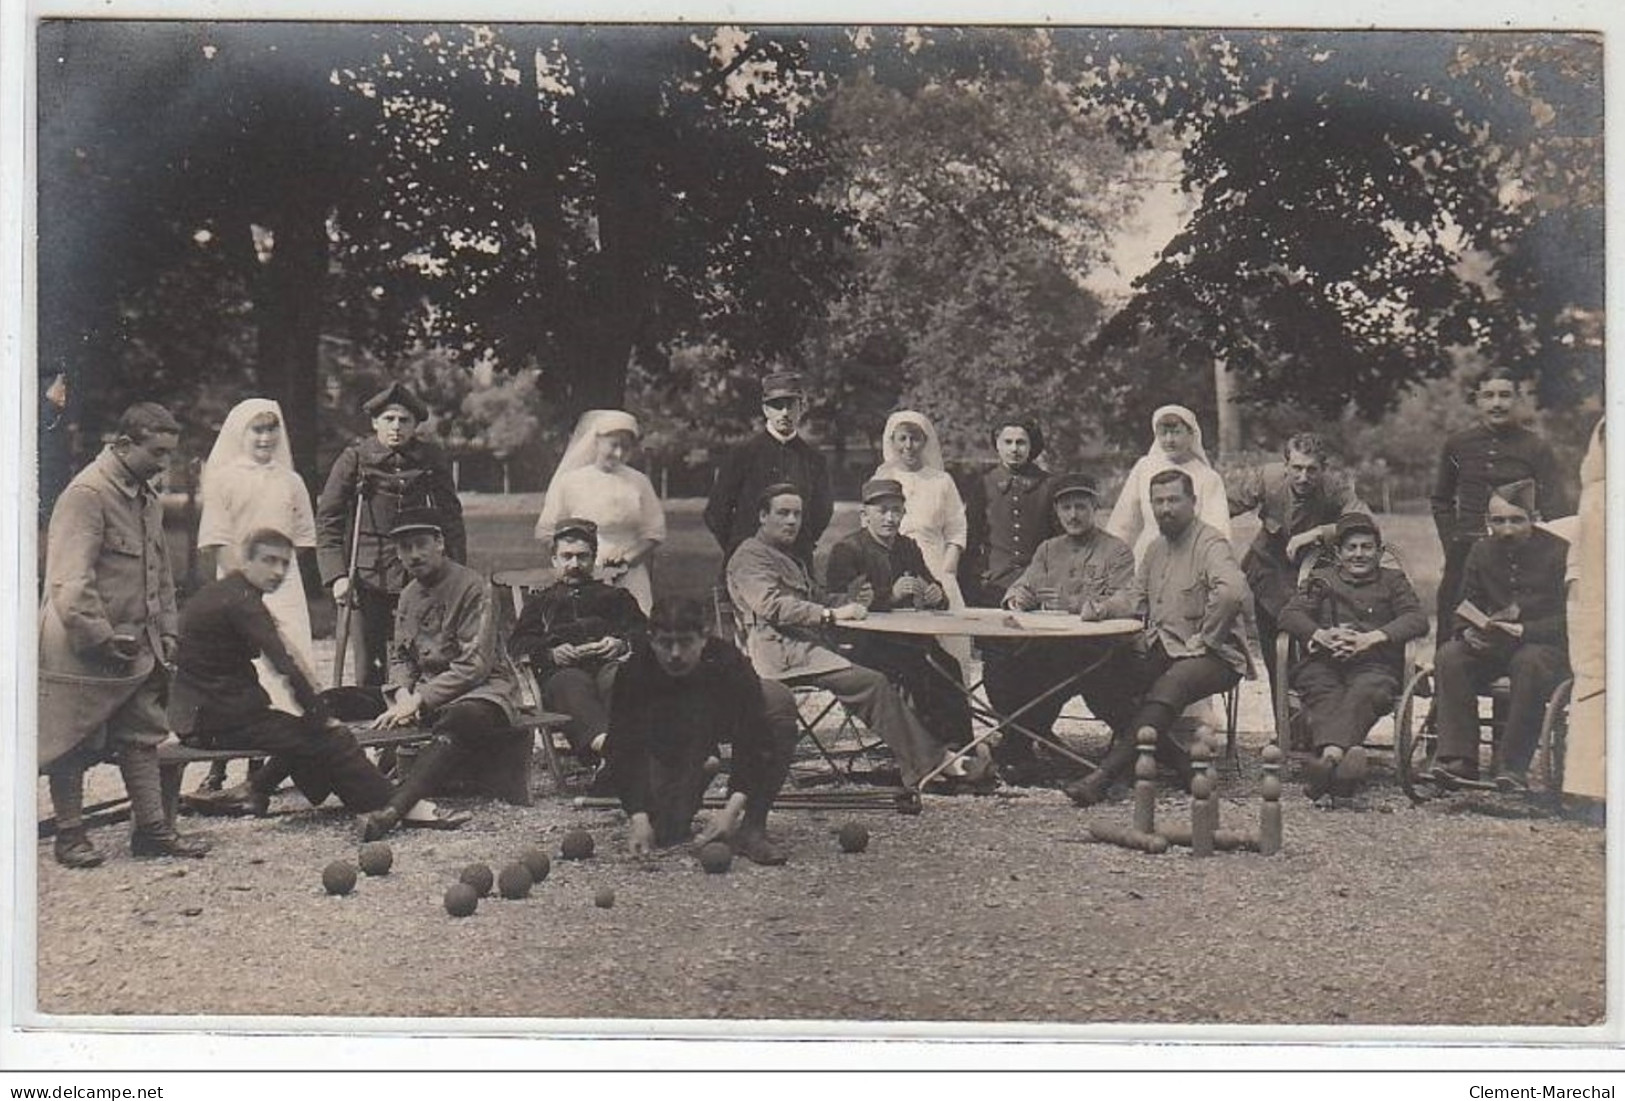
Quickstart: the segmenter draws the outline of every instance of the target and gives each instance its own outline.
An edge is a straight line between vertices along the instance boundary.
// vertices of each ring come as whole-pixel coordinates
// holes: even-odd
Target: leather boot
[[[416,803],[430,795],[446,774],[456,767],[462,756],[462,751],[448,738],[436,738],[417,757],[405,779],[395,790],[386,806],[360,817],[362,841],[378,841],[396,828],[402,818]]]
[[[131,834],[131,854],[136,857],[173,857],[202,858],[210,849],[210,843],[200,838],[182,835],[166,824],[154,827],[139,827]]]
[[[1116,779],[1130,769],[1135,762],[1136,750],[1126,738],[1114,738],[1105,758],[1101,761],[1097,770],[1086,777],[1066,785],[1063,790],[1077,806],[1091,806],[1106,799]]]
[[[53,853],[56,862],[66,867],[78,869],[95,867],[103,863],[104,855],[92,845],[83,826],[60,829],[54,840]]]

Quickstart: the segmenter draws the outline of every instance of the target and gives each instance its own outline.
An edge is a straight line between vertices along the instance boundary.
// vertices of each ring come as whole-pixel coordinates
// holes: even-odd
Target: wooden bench
[[[506,731],[493,732],[527,736],[511,740],[511,749],[499,749],[486,764],[485,772],[513,778],[511,784],[504,785],[499,797],[515,805],[528,806],[533,805],[534,779],[534,750],[540,744],[552,766],[552,732],[568,721],[568,716],[531,707],[520,707],[516,724]],[[188,764],[265,757],[265,751],[253,749],[198,749],[176,742],[167,742],[159,748],[160,774],[166,815],[172,823],[177,813],[185,768]],[[363,749],[410,747],[429,742],[434,736],[433,730],[417,727],[374,731],[365,722],[345,724]]]

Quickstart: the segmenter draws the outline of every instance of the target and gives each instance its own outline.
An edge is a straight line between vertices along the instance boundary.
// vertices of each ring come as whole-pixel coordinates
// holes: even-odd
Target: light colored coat
[[[54,506],[48,532],[45,590],[39,617],[39,763],[41,770],[86,740],[102,737],[101,725],[133,696],[157,666],[164,636],[176,636],[178,625],[174,585],[163,534],[163,508],[156,494],[132,475],[109,447],[73,479]],[[133,633],[141,647],[134,661],[121,661],[104,650],[116,632]]]
[[[818,591],[805,565],[791,554],[769,544],[753,535],[740,544],[727,563],[727,588],[746,631],[748,653],[759,677],[781,680],[847,669],[852,664],[826,645],[821,627],[826,606],[818,600]]]

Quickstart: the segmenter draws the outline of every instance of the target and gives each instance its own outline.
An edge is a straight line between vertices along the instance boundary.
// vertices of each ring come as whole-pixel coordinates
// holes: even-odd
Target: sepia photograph
[[[1606,771],[1604,35],[1600,27],[1408,29],[1023,23],[270,21],[42,16],[33,20],[24,402],[38,448],[24,484],[14,802],[25,808],[14,1019],[59,1031],[205,1018],[225,1031],[262,1019],[463,1022],[528,1033],[765,1035],[774,1027],[962,1036],[1315,1038],[1328,1043],[1432,1037],[1617,1045],[1619,991],[1610,987]]]

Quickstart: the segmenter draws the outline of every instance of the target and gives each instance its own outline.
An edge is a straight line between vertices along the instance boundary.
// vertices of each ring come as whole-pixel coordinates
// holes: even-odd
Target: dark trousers
[[[435,714],[433,722],[434,739],[416,758],[390,802],[396,810],[404,812],[417,802],[439,790],[461,771],[476,771],[485,759],[500,755],[510,742],[524,740],[523,752],[530,752],[529,731],[514,731],[500,705],[486,700],[460,699],[446,705]],[[498,796],[510,802],[528,804],[529,793],[500,783],[500,778],[492,777],[486,786],[496,787]]]
[[[1087,675],[1075,679],[1068,689],[1056,691],[1024,712],[1016,724],[1041,735],[1049,734],[1064,706],[1073,695],[1081,695],[1092,714],[1112,728],[1114,735],[1125,728],[1133,706],[1133,696],[1123,690],[1131,673],[1131,653],[1127,647],[1080,639],[1015,644],[983,642],[984,684],[991,707],[1005,717],[1015,713],[1069,677],[1106,658],[1104,662]],[[1010,731],[993,752],[996,762],[1007,765],[1034,759],[1033,741]]]
[[[1274,615],[1267,609],[1262,601],[1256,601],[1255,606],[1255,623],[1272,700],[1275,696],[1276,677],[1286,675],[1286,671],[1277,669],[1277,654],[1276,645],[1279,632],[1278,622]]]
[[[181,738],[186,744],[199,748],[243,749],[265,752],[273,760],[249,780],[252,786],[267,793],[285,774],[291,776],[298,788],[314,806],[335,793],[347,809],[360,814],[385,806],[395,788],[372,763],[349,732],[341,728],[327,728],[318,722],[269,708],[262,713],[232,727],[191,733]]]
[[[1461,602],[1466,560],[1474,540],[1458,538],[1451,541],[1444,549],[1444,564],[1436,601],[1436,642],[1441,645],[1451,639],[1455,632],[1455,608]],[[1488,612],[1494,609],[1483,609]]]
[[[1137,686],[1139,704],[1099,768],[1107,779],[1124,774],[1134,762],[1136,733],[1145,726],[1156,731],[1156,758],[1186,778],[1191,772],[1189,747],[1178,742],[1171,733],[1175,720],[1193,703],[1228,690],[1240,681],[1240,673],[1212,653],[1191,657],[1171,658],[1159,642],[1129,664],[1125,684]]]
[[[1291,679],[1307,709],[1315,750],[1331,745],[1346,749],[1362,744],[1372,725],[1391,710],[1399,688],[1399,679],[1388,663],[1341,661],[1316,653],[1292,670]]]
[[[571,717],[563,729],[574,754],[585,759],[591,757],[590,743],[595,737],[608,731],[609,725],[608,705],[614,678],[618,665],[606,663],[596,668],[576,666],[552,669],[544,674],[540,683],[544,707]]]
[[[1570,673],[1564,648],[1544,643],[1522,643],[1510,648],[1499,646],[1484,653],[1476,653],[1462,640],[1453,640],[1441,646],[1436,655],[1437,697],[1435,702],[1439,739],[1436,757],[1463,760],[1476,767],[1479,743],[1478,696],[1496,676],[1509,675],[1511,690],[1501,751],[1503,767],[1521,772],[1527,769],[1535,751],[1546,705],[1554,689]]]
[[[945,744],[957,747],[968,744],[972,735],[972,718],[968,699],[948,682],[963,683],[963,673],[958,662],[933,639],[925,646],[888,638],[864,638],[855,643],[849,655],[857,664],[881,671],[890,679],[926,727]]]
[[[683,842],[692,835],[692,822],[702,805],[704,793],[711,779],[704,767],[706,752],[713,745],[714,731],[709,726],[711,709],[701,701],[680,699],[667,714],[662,736],[697,748],[695,752],[674,763],[650,758],[650,803],[648,811],[657,846],[663,847]],[[794,697],[783,685],[773,681],[761,682],[771,748],[771,761],[766,769],[755,773],[737,789],[746,795],[745,828],[764,829],[767,815],[787,776],[799,735]]]
[[[387,680],[387,648],[392,635],[393,619],[399,596],[360,583],[354,590],[357,602],[351,627],[350,646],[356,684],[367,686],[382,686]]]

